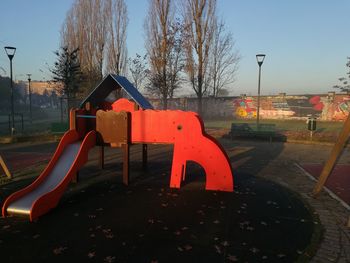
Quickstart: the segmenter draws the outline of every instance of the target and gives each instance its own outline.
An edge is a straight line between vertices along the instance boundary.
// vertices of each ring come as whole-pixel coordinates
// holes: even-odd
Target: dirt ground
[[[172,146],[150,145],[148,171],[142,171],[141,156],[141,146],[133,146],[131,153],[131,185],[127,187],[121,184],[121,155],[119,150],[113,149],[106,150],[106,165],[104,170],[99,169],[97,163],[97,148],[91,152],[88,165],[81,170],[79,183],[69,187],[58,206],[33,224],[25,218],[8,217],[0,219],[0,250],[3,262],[60,262],[64,261],[97,262],[284,262],[309,261],[316,252],[323,239],[324,228],[314,210],[300,193],[291,191],[288,182],[289,178],[294,179],[303,176],[297,173],[295,163],[323,163],[328,156],[332,147],[320,145],[308,145],[258,141],[244,141],[220,139],[231,161],[235,183],[235,193],[204,191],[205,176],[201,168],[192,162],[187,168],[186,182],[181,189],[169,189],[172,154]],[[31,165],[27,163],[15,173],[20,174],[22,179],[0,186],[0,201],[1,205],[9,194],[30,183],[33,179],[32,175],[39,171],[45,160],[41,160]],[[28,153],[52,154],[57,143],[42,143],[40,144],[23,144],[0,147],[1,153],[13,155]],[[339,163],[350,163],[349,149],[346,149]],[[31,171],[26,176],[25,169]]]

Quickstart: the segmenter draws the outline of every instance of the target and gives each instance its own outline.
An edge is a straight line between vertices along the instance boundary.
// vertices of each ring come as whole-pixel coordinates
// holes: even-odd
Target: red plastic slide
[[[19,214],[28,215],[31,221],[46,213],[51,209],[56,207],[64,191],[71,180],[78,171],[88,160],[88,153],[91,148],[95,146],[96,139],[96,135],[95,131],[89,132],[81,142],[79,135],[76,130],[70,130],[64,134],[52,158],[47,166],[38,178],[30,185],[25,188],[14,193],[7,198],[2,208],[2,213],[4,217],[10,214]]]

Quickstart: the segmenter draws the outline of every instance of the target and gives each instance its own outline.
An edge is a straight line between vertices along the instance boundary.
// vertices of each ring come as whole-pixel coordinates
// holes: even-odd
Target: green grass
[[[22,132],[22,126],[20,117],[16,116],[15,120],[15,124],[16,130],[18,135],[27,135],[36,134],[49,133],[51,129],[51,124],[55,122],[60,122],[61,118],[60,114],[60,110],[56,109],[57,110],[51,109],[35,109],[33,112],[32,124],[30,120],[28,112],[23,114],[24,120],[24,127]],[[8,117],[3,115],[0,118],[0,135],[9,135]],[[64,117],[64,121],[67,122],[67,117],[65,113]]]
[[[275,124],[277,130],[282,131],[307,131],[307,126],[306,121],[302,120],[260,120],[260,123],[264,123]],[[206,128],[223,128],[230,129],[232,123],[248,123],[252,125],[256,124],[256,120],[208,120],[204,122]],[[317,126],[316,132],[339,132],[342,128],[344,122],[329,122],[317,121]]]

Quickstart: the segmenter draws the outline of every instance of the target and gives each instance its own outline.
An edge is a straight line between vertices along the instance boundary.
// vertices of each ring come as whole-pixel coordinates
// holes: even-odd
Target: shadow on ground
[[[166,146],[151,146],[148,171],[142,173],[140,162],[132,161],[132,183],[129,187],[121,186],[120,156],[113,156],[106,162],[106,169],[102,172],[94,166],[88,166],[81,171],[82,187],[78,185],[70,187],[57,208],[41,218],[35,223],[30,223],[24,218],[6,218],[0,220],[0,249],[3,262],[61,262],[68,261],[89,262],[265,262],[294,262],[301,259],[307,259],[311,253],[310,244],[314,231],[317,231],[318,223],[297,196],[280,186],[253,175],[261,170],[282,150],[283,144],[275,146],[269,153],[261,153],[252,145],[243,145],[247,151],[231,148],[231,142],[223,142],[236,169],[234,173],[235,177],[235,192],[231,193],[204,191],[204,178],[200,167],[193,164],[188,166],[186,184],[179,190],[169,188],[172,147]],[[26,182],[18,182],[1,187],[0,203],[2,204],[5,196],[11,192],[22,187]],[[100,180],[94,183],[89,183],[91,179],[100,176]],[[139,156],[139,152],[135,151],[134,157]]]

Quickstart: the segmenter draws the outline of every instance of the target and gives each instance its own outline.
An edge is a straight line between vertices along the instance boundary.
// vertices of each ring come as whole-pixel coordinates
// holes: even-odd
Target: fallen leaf
[[[219,246],[215,245],[214,247],[215,247],[217,253],[219,254],[223,253],[222,252]]]
[[[53,253],[56,255],[62,254],[63,251],[67,249],[67,247],[61,247],[63,246],[53,249]]]
[[[108,263],[113,263],[115,261],[115,257],[113,256],[109,256],[105,257],[104,261]]]
[[[181,233],[180,231],[176,231],[175,233],[174,231],[174,234],[179,236]]]
[[[192,249],[192,246],[190,245],[185,245],[184,249],[185,247],[185,251],[186,249],[188,251]]]
[[[229,254],[227,258],[229,261],[236,262],[238,261],[238,258],[236,256],[232,255]]]
[[[259,249],[258,249],[254,247],[250,249],[251,252],[255,254],[259,252]]]
[[[229,245],[228,241],[224,240],[226,241],[221,242],[221,245],[225,247],[229,246]]]

